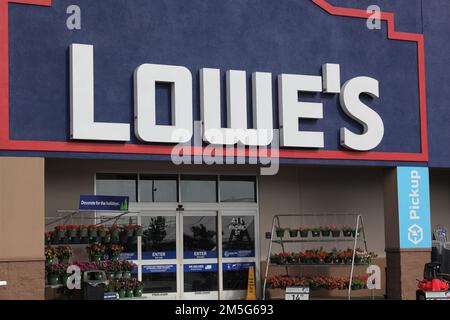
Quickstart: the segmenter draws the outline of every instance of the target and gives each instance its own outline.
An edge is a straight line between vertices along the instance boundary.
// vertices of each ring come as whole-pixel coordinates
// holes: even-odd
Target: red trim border
[[[162,155],[171,155],[173,146],[104,143],[72,142],[38,141],[31,141],[11,140],[9,132],[9,82],[8,3],[48,6],[52,6],[52,0],[0,0],[0,150],[19,151],[64,152],[135,154]],[[418,60],[420,121],[421,153],[370,152],[360,152],[315,150],[279,149],[279,158],[308,159],[364,160],[389,161],[428,162],[428,145],[426,99],[425,59],[424,46],[424,36],[419,34],[400,32],[395,31],[394,14],[389,12],[381,12],[381,19],[387,22],[388,32],[388,39],[416,42],[418,51]],[[326,0],[310,0],[315,4],[330,14],[336,16],[342,16],[366,19],[372,15],[364,10],[331,6]],[[205,148],[199,147],[191,147],[191,154],[200,156]],[[247,150],[246,155],[252,152]]]

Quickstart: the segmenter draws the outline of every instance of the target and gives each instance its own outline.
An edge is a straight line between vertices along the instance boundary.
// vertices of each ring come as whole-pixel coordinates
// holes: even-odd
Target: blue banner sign
[[[83,210],[106,211],[128,211],[129,197],[127,196],[112,196],[90,195],[81,195],[79,203],[79,210]]]
[[[138,259],[137,254],[137,252],[123,252],[119,255],[119,259],[122,260],[136,260]]]
[[[176,265],[172,264],[173,265],[150,265],[142,266],[142,272],[143,274],[148,273],[176,273],[177,270]]]
[[[254,250],[224,250],[223,253],[223,257],[226,258],[235,258],[250,257],[254,257],[255,255],[255,254]]]
[[[176,251],[165,251],[157,252],[153,251],[149,251],[147,252],[142,252],[142,259],[147,260],[159,260],[172,259],[176,259]]]
[[[399,210],[400,248],[404,249],[415,248],[431,248],[432,241],[431,236],[430,210],[429,187],[429,172],[427,167],[397,167],[398,202]]]
[[[248,270],[252,265],[254,268],[255,264],[252,262],[247,262],[249,263],[224,263],[223,266],[223,271],[235,271]]]
[[[184,251],[184,258],[187,259],[200,259],[217,258],[217,251],[215,250],[212,250],[208,251]]]
[[[189,265],[184,265],[184,272],[217,272],[217,264],[187,264]]]

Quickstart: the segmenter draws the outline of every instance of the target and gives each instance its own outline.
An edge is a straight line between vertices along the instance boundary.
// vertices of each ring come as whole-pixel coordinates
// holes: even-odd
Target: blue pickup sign
[[[113,196],[81,195],[79,203],[79,210],[84,210],[105,211],[128,211],[129,197],[127,196]]]
[[[429,187],[429,172],[427,167],[397,167],[398,196],[399,214],[400,240],[400,247],[403,249],[426,248],[431,248],[431,233]]]

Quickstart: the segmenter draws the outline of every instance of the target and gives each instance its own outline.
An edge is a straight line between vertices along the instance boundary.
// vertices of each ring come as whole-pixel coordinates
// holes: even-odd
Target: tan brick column
[[[425,263],[430,262],[431,258],[431,249],[400,249],[398,196],[397,189],[397,174],[395,168],[385,169],[384,186],[384,203],[385,225],[386,261],[387,266],[386,281],[386,293],[388,299],[393,299],[414,300],[416,297],[417,283],[416,279],[423,279],[423,271]]]
[[[44,204],[44,158],[14,158],[0,157],[0,281],[7,281],[7,287],[0,287],[0,300],[7,299],[44,299],[45,290],[44,257],[44,227],[45,223]]]

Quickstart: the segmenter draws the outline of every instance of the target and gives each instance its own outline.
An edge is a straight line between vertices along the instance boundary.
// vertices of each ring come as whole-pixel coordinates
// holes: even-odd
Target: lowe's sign
[[[431,248],[432,241],[431,236],[430,210],[429,187],[429,175],[428,168],[410,167],[397,167],[397,174],[398,199],[399,213],[400,243],[400,248]]]
[[[0,74],[0,152],[47,156],[169,160],[174,148],[179,144],[194,144],[196,123],[200,123],[200,144],[185,150],[190,155],[201,153],[209,146],[237,147],[277,150],[280,159],[292,163],[331,161],[345,164],[367,161],[381,165],[403,162],[427,162],[429,157],[425,81],[425,37],[414,30],[398,32],[393,13],[383,13],[381,30],[368,29],[365,21],[370,15],[366,10],[343,7],[325,0],[280,1],[264,0],[235,1],[231,0],[27,0],[11,1],[0,4],[0,64],[3,68]]]

